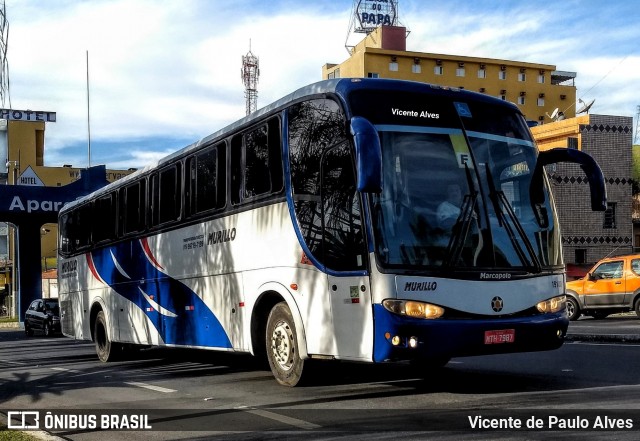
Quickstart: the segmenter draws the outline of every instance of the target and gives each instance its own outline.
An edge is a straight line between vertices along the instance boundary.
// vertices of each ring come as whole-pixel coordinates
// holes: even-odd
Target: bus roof
[[[304,98],[329,94],[335,94],[345,101],[351,91],[364,89],[373,91],[393,89],[417,93],[426,93],[443,96],[458,96],[473,100],[507,107],[516,112],[521,112],[515,104],[484,94],[451,87],[435,85],[427,83],[403,80],[387,79],[341,78],[317,82],[303,87],[211,134],[170,154],[119,180],[65,205],[61,210],[62,212],[96,195],[124,185],[137,177],[160,167],[176,158],[181,157],[233,132],[243,127],[247,126]]]

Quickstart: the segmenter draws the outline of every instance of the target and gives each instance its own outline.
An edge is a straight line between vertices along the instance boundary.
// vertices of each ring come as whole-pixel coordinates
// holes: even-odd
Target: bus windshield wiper
[[[542,268],[534,249],[519,221],[511,205],[503,191],[496,189],[490,169],[489,164],[485,164],[487,180],[490,193],[489,197],[491,201],[498,220],[499,226],[504,228],[519,258],[524,265],[529,265],[534,268],[536,272],[541,272]],[[515,231],[519,235],[531,259],[527,259],[526,255],[516,236]]]
[[[465,164],[465,170],[470,194],[465,195],[463,201],[458,218],[456,220],[447,248],[446,258],[443,263],[443,267],[448,267],[456,264],[462,252],[463,247],[469,232],[476,208],[478,195],[479,193],[475,188],[468,165]]]

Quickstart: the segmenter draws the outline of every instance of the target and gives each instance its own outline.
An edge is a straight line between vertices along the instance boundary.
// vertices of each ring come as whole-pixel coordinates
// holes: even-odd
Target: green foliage
[[[632,163],[633,195],[640,193],[640,145],[634,145],[632,148]]]

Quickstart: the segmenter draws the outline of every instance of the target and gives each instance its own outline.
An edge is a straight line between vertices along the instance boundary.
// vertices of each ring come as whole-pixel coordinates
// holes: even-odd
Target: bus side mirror
[[[378,133],[374,126],[366,119],[355,115],[351,120],[351,131],[354,141],[356,160],[357,186],[357,190],[361,192],[378,193],[382,192],[382,155],[380,141]]]
[[[606,190],[604,178],[602,171],[594,159],[589,155],[579,150],[563,148],[555,148],[549,150],[540,152],[538,156],[537,163],[532,177],[530,189],[530,198],[531,204],[539,225],[543,227],[548,226],[548,220],[546,217],[546,210],[544,206],[543,174],[545,165],[561,162],[577,163],[585,173],[590,187],[591,203],[591,209],[594,211],[606,211]]]

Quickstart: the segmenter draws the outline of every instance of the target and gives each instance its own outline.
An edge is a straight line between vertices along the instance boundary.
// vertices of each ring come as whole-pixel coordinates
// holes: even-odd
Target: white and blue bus
[[[375,79],[337,79],[309,85],[152,165],[65,206],[60,212],[58,275],[63,334],[77,339],[94,340],[100,361],[110,361],[135,345],[154,345],[243,352],[267,357],[274,376],[281,384],[294,386],[304,377],[306,361],[313,358],[373,362],[411,360],[426,368],[445,365],[451,357],[556,349],[562,345],[569,324],[565,312],[565,277],[558,220],[543,165],[564,160],[580,164],[590,183],[592,209],[603,210],[606,198],[602,173],[591,157],[577,150],[559,149],[539,153],[523,116],[515,105],[481,94],[420,83]]]

